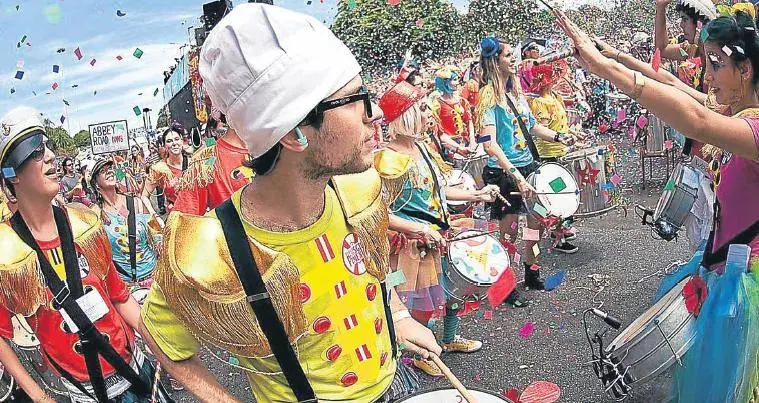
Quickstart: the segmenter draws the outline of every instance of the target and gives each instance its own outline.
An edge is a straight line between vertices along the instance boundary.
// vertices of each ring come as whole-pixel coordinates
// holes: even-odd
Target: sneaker
[[[508,304],[515,308],[524,308],[528,306],[529,306],[529,302],[524,301],[520,298],[519,294],[516,289],[510,293],[508,297],[504,300],[504,303]]]
[[[572,254],[576,253],[579,249],[578,247],[565,241],[560,245],[556,246],[554,249],[555,251],[567,254]]]
[[[460,336],[456,335],[453,341],[449,343],[443,343],[442,348],[444,352],[453,352],[472,353],[477,351],[482,348],[482,341],[472,340],[466,339]]]
[[[574,240],[578,237],[577,236],[575,232],[568,232],[564,234],[563,239],[565,241],[569,241]],[[550,236],[552,240],[555,240],[556,239],[556,235],[553,233],[551,233]]]
[[[441,377],[444,375],[438,366],[431,360],[420,358],[413,358],[412,363],[415,367],[421,370],[427,374],[434,377]]]

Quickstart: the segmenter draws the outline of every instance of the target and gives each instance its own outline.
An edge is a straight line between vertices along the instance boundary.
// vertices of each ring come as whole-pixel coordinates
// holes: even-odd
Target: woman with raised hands
[[[675,129],[696,140],[712,145],[707,148],[716,196],[714,224],[703,254],[697,253],[688,265],[681,267],[677,274],[684,279],[689,273],[694,275],[689,281],[697,288],[707,287],[699,293],[698,303],[692,313],[697,316],[695,341],[675,375],[675,400],[711,402],[744,401],[759,397],[753,393],[759,382],[757,367],[759,306],[759,168],[759,40],[752,15],[739,10],[734,15],[717,18],[704,27],[700,35],[707,61],[705,79],[716,102],[726,106],[721,114],[674,87],[649,78],[603,55],[589,36],[570,21],[562,11],[555,11],[560,26],[574,43],[579,62],[591,72],[609,81]],[[724,264],[730,244],[749,245],[748,272],[744,261],[739,265]],[[666,278],[658,295],[674,282]],[[713,381],[712,373],[720,373],[717,381]],[[725,307],[730,307],[730,314],[724,314]]]

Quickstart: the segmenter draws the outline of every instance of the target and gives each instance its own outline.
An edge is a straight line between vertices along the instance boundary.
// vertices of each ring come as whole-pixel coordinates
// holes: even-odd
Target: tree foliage
[[[91,136],[89,131],[87,130],[81,130],[76,134],[74,136],[74,141],[77,147],[90,147],[91,145]]]

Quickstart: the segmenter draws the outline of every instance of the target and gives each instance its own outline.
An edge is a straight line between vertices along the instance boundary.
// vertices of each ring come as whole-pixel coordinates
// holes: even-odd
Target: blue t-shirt
[[[483,118],[483,126],[496,126],[496,132],[497,142],[509,161],[516,167],[523,167],[528,165],[533,162],[533,158],[524,136],[530,133],[523,133],[518,123],[517,118],[511,111],[507,104],[504,106],[497,104],[487,110]],[[519,117],[524,123],[529,132],[536,125],[536,121],[524,96],[520,96],[519,100],[515,103],[519,112]],[[488,158],[488,166],[494,168],[500,168],[495,157]]]
[[[118,272],[124,281],[133,281],[129,254],[128,231],[127,219],[121,215],[110,212],[106,212],[110,220],[110,224],[104,226],[112,247],[112,259],[122,270],[127,272],[130,275],[124,276],[122,272]],[[154,244],[149,238],[155,235],[149,234],[150,230],[147,222],[153,217],[148,214],[138,214],[136,216],[136,271],[138,281],[144,280],[151,276],[155,268],[158,257]]]

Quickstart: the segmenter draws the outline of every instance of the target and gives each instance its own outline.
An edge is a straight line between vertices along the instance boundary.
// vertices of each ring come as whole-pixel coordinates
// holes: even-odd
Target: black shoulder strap
[[[251,251],[243,225],[238,213],[230,198],[216,208],[216,215],[220,221],[228,249],[236,271],[245,291],[247,298],[260,326],[270,345],[273,353],[298,402],[317,402],[316,396],[293,350],[283,325],[276,312]]]
[[[513,115],[514,115],[523,134],[527,143],[534,160],[536,161],[540,161],[539,153],[531,135],[526,126],[522,120],[522,117],[519,112],[511,98],[508,94],[504,94],[505,97]]]
[[[137,282],[138,280],[137,274],[136,251],[136,217],[134,196],[128,195],[126,197],[126,201],[128,212],[127,222],[129,254],[131,274],[133,282]]]
[[[730,245],[735,244],[749,244],[759,233],[759,221],[757,221],[731,239],[714,252],[711,252],[713,246],[715,233],[714,228],[710,233],[704,253],[701,265],[708,268],[711,265],[725,261],[727,258]]]
[[[443,190],[438,180],[438,174],[437,174],[439,170],[434,167],[427,150],[426,147],[416,143],[416,147],[417,146],[430,171],[430,173],[433,179],[433,190],[442,203],[442,194]],[[441,206],[443,219],[441,223],[438,219],[434,219],[438,225],[443,224],[440,229],[446,230],[449,228],[447,210],[445,206]],[[426,220],[428,218],[421,218]]]
[[[183,172],[186,170],[187,170],[189,163],[189,159],[187,155],[183,153],[182,154],[182,164],[181,168]]]
[[[98,402],[104,403],[108,402],[107,391],[98,355],[101,355],[116,371],[133,385],[138,394],[149,397],[151,390],[150,385],[135,372],[115,350],[86,315],[76,300],[83,295],[82,281],[72,232],[68,218],[63,209],[53,206],[53,212],[58,234],[60,239],[66,275],[66,282],[61,280],[37,243],[28,227],[19,213],[15,213],[11,219],[11,226],[21,240],[36,252],[39,264],[47,285],[53,294],[54,303],[57,307],[65,310],[79,329],[78,334],[81,344],[87,371]],[[61,372],[63,376],[73,383],[81,391],[94,399],[78,381],[69,374],[65,375]]]

